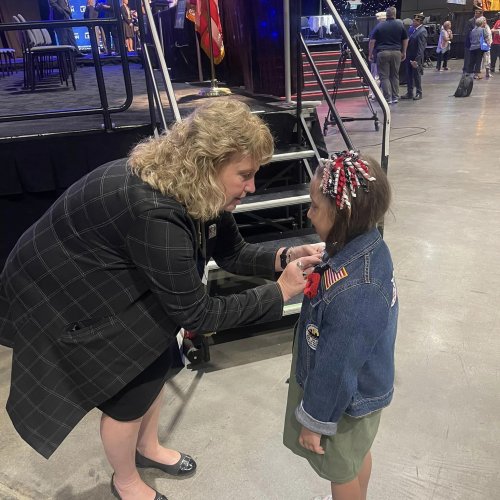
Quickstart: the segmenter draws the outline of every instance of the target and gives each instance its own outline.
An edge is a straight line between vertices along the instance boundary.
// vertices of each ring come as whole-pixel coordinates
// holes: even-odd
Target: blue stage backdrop
[[[90,43],[89,34],[87,28],[83,27],[74,27],[73,29],[75,36],[76,42],[80,49],[90,49]],[[69,0],[70,5],[73,19],[83,19],[86,6],[86,0]]]

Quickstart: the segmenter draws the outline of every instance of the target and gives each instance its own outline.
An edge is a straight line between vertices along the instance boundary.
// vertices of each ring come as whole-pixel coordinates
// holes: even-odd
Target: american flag
[[[327,290],[334,284],[344,278],[348,276],[348,274],[344,266],[339,271],[335,272],[330,268],[324,273],[323,278],[324,289]]]

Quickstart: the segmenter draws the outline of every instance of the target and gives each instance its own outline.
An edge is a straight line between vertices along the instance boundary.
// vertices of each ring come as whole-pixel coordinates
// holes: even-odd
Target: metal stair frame
[[[358,95],[368,96],[369,89],[360,76],[349,55],[348,59],[343,62],[345,58],[345,52],[341,46],[345,44],[340,43],[340,50],[324,50],[320,51],[314,50],[320,45],[307,45],[315,62],[316,67],[322,78],[325,85],[337,99],[353,97]],[[308,64],[305,54],[302,54],[304,68],[303,73],[302,91],[304,99],[322,98],[322,94],[314,73]]]
[[[380,163],[385,172],[387,172],[389,160],[389,148],[391,116],[390,109],[382,94],[357,46],[333,4],[330,0],[323,0],[323,5],[327,7],[351,52],[351,57],[355,59],[357,68],[362,74],[363,79],[369,86],[382,110],[383,115],[382,124],[382,147]],[[296,34],[299,41],[298,55],[299,59],[298,65],[301,66],[298,76],[297,103],[302,101],[303,82],[302,53],[304,53],[320,87],[331,114],[332,115],[346,146],[350,150],[355,149],[340,115],[337,110],[315,63],[300,30]],[[380,224],[381,233],[384,225]]]
[[[142,8],[137,9],[138,19],[140,29],[139,33],[141,44],[141,49],[144,55],[146,79],[148,90],[148,97],[150,100],[150,112],[154,129],[154,135],[158,137],[159,133],[156,124],[156,116],[153,103],[151,101],[151,94],[153,95],[155,104],[161,120],[163,130],[167,130],[167,122],[164,112],[160,93],[154,76],[154,72],[145,35],[146,31],[146,20],[153,39],[153,45],[160,67],[160,71],[165,89],[173,116],[176,122],[181,122],[181,117],[177,102],[168,70],[163,50],[160,41],[149,1],[145,0],[140,1]],[[143,7],[144,13],[142,11]]]

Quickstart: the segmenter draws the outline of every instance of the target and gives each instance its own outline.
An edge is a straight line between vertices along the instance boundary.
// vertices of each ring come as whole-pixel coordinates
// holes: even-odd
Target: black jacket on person
[[[47,459],[85,414],[115,394],[164,352],[174,339],[180,327],[199,332],[213,331],[251,323],[278,320],[282,315],[282,296],[277,283],[266,284],[234,295],[210,297],[200,278],[199,267],[211,254],[220,267],[236,274],[274,277],[275,252],[244,242],[230,213],[225,212],[208,226],[206,239],[202,238],[200,227],[177,201],[163,195],[129,172],[123,159],[103,165],[69,187],[45,214],[23,234],[10,254],[0,277],[0,343],[13,349],[11,384],[7,411],[17,431],[26,442]]]
[[[72,18],[71,11],[68,0],[49,0],[49,4],[52,10],[52,19],[57,20],[66,20]]]
[[[427,46],[427,38],[428,34],[426,29],[422,24],[418,29],[414,30],[409,36],[406,59],[408,63],[411,61],[416,61],[421,64],[422,64],[424,60],[425,50]]]
[[[467,21],[467,22],[465,26],[464,39],[464,45],[465,49],[470,49],[470,44],[471,46],[470,39],[470,34],[472,30],[476,27],[475,23],[477,18],[473,17]]]

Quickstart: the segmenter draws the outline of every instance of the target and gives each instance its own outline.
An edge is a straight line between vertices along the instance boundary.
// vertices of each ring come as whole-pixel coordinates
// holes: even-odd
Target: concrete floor
[[[499,498],[500,415],[500,314],[493,298],[500,293],[496,268],[500,245],[500,155],[499,112],[500,76],[475,83],[473,94],[467,99],[452,98],[459,76],[460,61],[452,61],[449,73],[425,72],[423,101],[401,102],[393,107],[393,128],[389,171],[394,193],[392,212],[386,219],[385,237],[393,253],[401,305],[397,353],[396,393],[392,405],[384,411],[380,430],[373,448],[374,464],[369,491],[370,500],[491,500]],[[174,500],[218,500],[249,499],[306,500],[318,494],[327,494],[330,486],[281,444],[291,345],[290,328],[219,344],[212,348],[212,363],[200,371],[185,370],[168,384],[162,419],[162,437],[167,444],[192,454],[198,462],[198,472],[192,479],[172,480],[148,469],[143,475],[147,482]],[[49,461],[42,459],[17,437],[3,409],[0,413],[0,499],[104,500],[112,498],[109,490],[110,468],[104,457],[98,435],[99,411],[90,412]],[[371,122],[348,123],[355,145],[378,157],[380,139]],[[0,407],[7,401],[11,351],[2,348],[0,352]],[[342,113],[366,116],[364,103],[340,102]],[[336,132],[331,128],[327,140],[331,150],[341,146]]]

